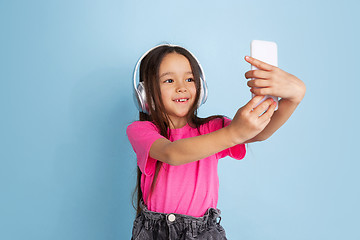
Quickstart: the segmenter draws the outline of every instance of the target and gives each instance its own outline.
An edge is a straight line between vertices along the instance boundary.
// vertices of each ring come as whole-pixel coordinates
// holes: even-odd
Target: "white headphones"
[[[152,48],[142,55],[138,61],[137,62],[135,66],[133,78],[134,92],[134,98],[135,104],[140,112],[143,112],[149,114],[149,108],[148,104],[146,100],[146,93],[143,82],[137,81],[137,72],[140,64],[143,58],[151,51],[159,47],[163,46],[178,47],[183,47],[176,45],[166,44],[162,44]],[[189,51],[187,50],[194,58],[197,62],[200,68],[200,93],[199,100],[197,106],[198,107],[199,107],[204,103],[206,102],[208,94],[208,91],[206,82],[204,72],[199,62],[195,56]]]

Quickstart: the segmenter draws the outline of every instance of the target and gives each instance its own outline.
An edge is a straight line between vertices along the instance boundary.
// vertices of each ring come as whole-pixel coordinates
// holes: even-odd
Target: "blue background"
[[[359,220],[360,209],[358,136],[359,132],[358,107],[359,77],[357,72],[360,54],[359,13],[360,5],[358,1],[279,1],[139,1],[100,0],[96,1],[44,1],[0,1],[1,38],[0,43],[0,141],[0,239],[9,240],[130,239],[134,211],[131,206],[131,193],[135,185],[136,167],[135,156],[125,134],[126,126],[138,117],[133,103],[131,78],[134,65],[142,53],[159,43],[166,42],[183,45],[195,54],[203,66],[210,91],[207,103],[200,108],[200,116],[224,114],[230,117],[251,98],[244,74],[251,67],[242,58],[249,53],[249,42],[254,39],[277,41],[279,49],[279,66],[303,80],[307,86],[307,93],[302,103],[287,123],[267,141],[249,145],[247,157],[241,161],[225,158],[219,162],[220,194],[218,207],[222,210],[223,224],[230,239],[360,239]]]

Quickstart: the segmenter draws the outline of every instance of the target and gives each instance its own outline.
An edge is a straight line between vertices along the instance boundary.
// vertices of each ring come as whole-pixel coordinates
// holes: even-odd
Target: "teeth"
[[[187,99],[177,99],[176,102],[183,102],[187,101]]]

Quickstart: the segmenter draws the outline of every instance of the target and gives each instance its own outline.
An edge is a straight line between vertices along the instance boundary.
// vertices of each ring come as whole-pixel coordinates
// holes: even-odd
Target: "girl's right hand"
[[[275,110],[276,104],[272,98],[267,99],[256,107],[257,103],[261,101],[264,96],[255,96],[244,106],[239,109],[233,119],[229,126],[228,125],[232,139],[235,144],[239,144],[244,143],[248,140],[253,138],[257,135],[268,125]]]

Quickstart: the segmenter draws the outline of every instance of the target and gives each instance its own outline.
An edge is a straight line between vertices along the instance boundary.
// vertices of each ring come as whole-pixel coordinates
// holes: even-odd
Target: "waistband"
[[[175,224],[176,224],[178,228],[187,229],[195,236],[201,232],[205,230],[210,226],[217,224],[220,224],[221,220],[221,213],[220,209],[210,208],[206,211],[204,215],[200,217],[195,217],[187,215],[182,214],[170,213],[162,213],[150,211],[144,203],[145,202],[141,201],[140,206],[142,210],[140,214],[144,217],[144,224],[146,229],[154,229],[155,226],[161,224],[165,224],[169,226]],[[216,220],[219,218],[219,221]]]

